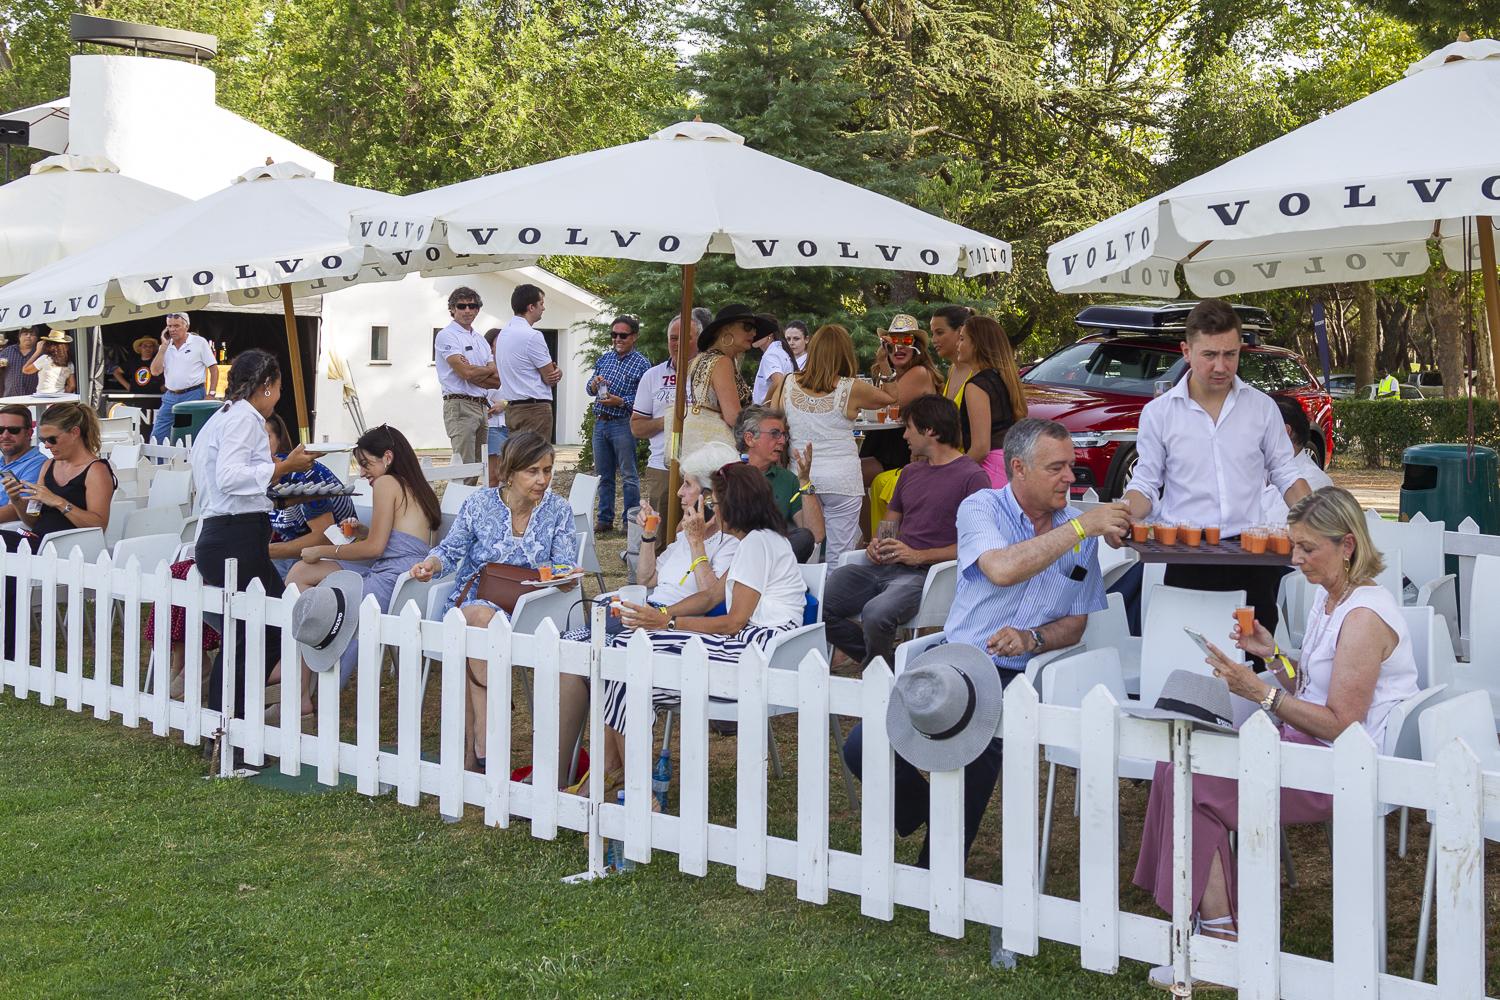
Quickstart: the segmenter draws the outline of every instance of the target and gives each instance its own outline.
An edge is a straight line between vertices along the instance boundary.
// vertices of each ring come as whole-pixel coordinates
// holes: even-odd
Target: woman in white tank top
[[[782,380],[771,396],[771,406],[785,410],[794,452],[812,446],[811,480],[823,507],[826,535],[825,563],[836,566],[843,553],[858,546],[860,535],[859,518],[864,491],[858,450],[853,435],[853,425],[860,409],[886,406],[895,400],[889,393],[854,377],[859,371],[851,337],[843,326],[824,325],[811,337],[805,369]]]

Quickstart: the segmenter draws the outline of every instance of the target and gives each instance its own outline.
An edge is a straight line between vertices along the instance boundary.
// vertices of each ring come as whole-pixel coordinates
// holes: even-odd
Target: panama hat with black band
[[[357,630],[359,606],[363,596],[363,579],[359,574],[346,570],[340,570],[330,575],[316,586],[299,595],[292,609],[292,632],[304,661],[310,669],[320,672],[334,668],[353,639]]]
[[[992,657],[972,645],[953,643],[934,647],[912,661],[895,681],[886,716],[887,732],[893,751],[918,769],[933,772],[960,769],[975,760],[995,737],[1002,713],[1003,686]]]
[[[1231,694],[1225,680],[1188,670],[1175,670],[1166,677],[1154,707],[1138,707],[1139,703],[1128,703],[1122,706],[1122,712],[1133,717],[1151,720],[1186,720],[1213,732],[1234,733]]]
[[[709,350],[717,339],[720,330],[731,323],[744,322],[753,324],[756,328],[756,340],[775,334],[779,328],[779,324],[775,318],[767,314],[757,314],[748,305],[737,303],[724,306],[715,315],[713,320],[705,326],[698,338],[698,348],[701,353]]]

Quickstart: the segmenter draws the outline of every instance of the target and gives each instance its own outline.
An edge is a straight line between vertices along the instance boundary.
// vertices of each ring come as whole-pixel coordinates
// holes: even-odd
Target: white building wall
[[[341,356],[358,392],[367,427],[387,423],[400,429],[417,449],[443,449],[450,445],[442,423],[442,405],[431,347],[433,329],[448,325],[447,296],[462,284],[477,290],[485,306],[474,324],[481,331],[504,326],[511,316],[508,300],[517,284],[534,283],[546,292],[546,310],[539,327],[558,331],[558,362],[565,376],[557,389],[557,443],[580,444],[579,429],[590,398],[583,389],[588,374],[581,355],[593,322],[609,320],[599,299],[538,267],[511,271],[425,279],[412,275],[400,281],[356,286],[324,297],[319,368],[316,382],[317,438],[348,443],[358,437],[354,421],[343,404],[342,383],[328,377],[330,352]],[[376,325],[389,327],[389,362],[370,360],[371,330]]]

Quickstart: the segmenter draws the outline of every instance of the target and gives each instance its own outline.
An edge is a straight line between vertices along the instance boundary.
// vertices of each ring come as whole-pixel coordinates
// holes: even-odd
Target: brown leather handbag
[[[455,606],[462,606],[472,588],[479,599],[491,602],[509,614],[513,613],[516,604],[523,595],[535,589],[523,585],[523,581],[537,581],[541,578],[538,570],[527,567],[495,562],[487,564],[467,582],[461,591]]]

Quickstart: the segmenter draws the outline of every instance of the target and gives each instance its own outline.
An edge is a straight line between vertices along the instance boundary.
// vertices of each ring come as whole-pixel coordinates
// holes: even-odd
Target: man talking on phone
[[[15,491],[23,484],[35,484],[47,457],[33,444],[33,427],[31,410],[23,406],[7,405],[0,408],[0,505],[0,522],[16,521],[20,516],[12,501],[16,498]]]
[[[164,376],[165,391],[153,422],[152,439],[164,441],[170,438],[173,424],[173,409],[176,403],[204,399],[214,391],[215,361],[212,348],[204,337],[189,332],[189,319],[186,313],[174,313],[167,316],[161,336],[162,346],[150,363],[151,376]]]

